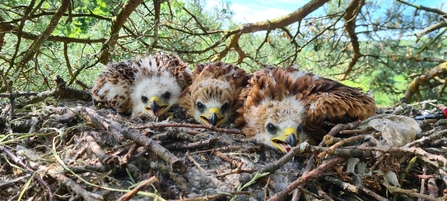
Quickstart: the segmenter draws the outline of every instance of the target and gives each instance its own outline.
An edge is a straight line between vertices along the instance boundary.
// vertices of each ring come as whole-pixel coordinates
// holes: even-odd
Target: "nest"
[[[367,125],[354,130],[360,122],[336,126],[319,145],[311,145],[305,142],[294,148],[286,154],[246,139],[240,130],[232,128],[217,128],[195,124],[181,115],[181,109],[173,107],[174,115],[168,121],[156,122],[139,119],[132,120],[109,109],[97,109],[88,101],[64,102],[46,99],[42,101],[23,106],[14,112],[14,120],[6,122],[11,106],[4,103],[0,121],[0,127],[3,131],[0,147],[5,156],[0,158],[1,170],[1,188],[0,197],[4,200],[15,200],[19,198],[29,200],[296,200],[413,200],[417,199],[432,200],[445,199],[444,193],[447,182],[445,150],[447,128],[446,119],[417,121],[422,130],[414,134],[414,138],[400,146],[392,145],[382,136],[384,131]],[[378,112],[382,114],[394,114],[414,118],[420,111],[407,106],[396,108],[381,108]],[[407,136],[409,131],[402,132],[395,135]]]

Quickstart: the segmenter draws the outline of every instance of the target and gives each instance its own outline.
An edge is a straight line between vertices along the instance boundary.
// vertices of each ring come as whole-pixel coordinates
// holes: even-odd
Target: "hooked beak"
[[[297,133],[296,129],[289,127],[288,127],[278,136],[274,138],[271,139],[272,144],[277,148],[284,153],[286,153],[290,151],[292,147],[294,147],[299,143],[298,140]]]
[[[200,116],[200,120],[201,120],[203,124],[207,125],[218,126],[224,122],[224,117],[221,113],[219,109],[215,107],[211,108],[210,108],[206,114]]]
[[[152,96],[154,97],[151,97],[147,104],[145,108],[146,112],[147,112],[154,117],[158,118],[160,116],[166,112],[169,108],[169,104],[163,102],[156,96]]]

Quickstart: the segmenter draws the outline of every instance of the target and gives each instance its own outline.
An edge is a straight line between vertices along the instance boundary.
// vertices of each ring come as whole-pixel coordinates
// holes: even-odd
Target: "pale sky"
[[[268,19],[273,19],[287,14],[301,7],[310,1],[306,0],[245,0],[207,0],[207,6],[215,5],[223,1],[227,1],[231,3],[231,9],[235,14],[234,19],[238,22],[244,23],[248,23],[260,21],[264,21]],[[442,0],[414,0],[414,4],[418,5],[422,5],[430,7],[440,8],[447,12],[447,4]],[[390,3],[394,0],[380,0],[384,3]],[[408,2],[412,2],[412,0],[408,0]]]

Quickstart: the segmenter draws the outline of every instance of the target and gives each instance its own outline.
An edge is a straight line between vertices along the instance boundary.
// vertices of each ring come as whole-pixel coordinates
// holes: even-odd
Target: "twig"
[[[324,200],[329,201],[333,201],[333,199],[328,195],[327,194],[325,191],[323,191],[320,185],[314,185],[314,186],[317,190],[319,194]]]
[[[356,186],[346,182],[344,182],[334,177],[329,176],[325,176],[324,179],[340,187],[345,190],[347,190],[356,194],[358,194],[360,190],[366,193],[371,196],[376,200],[382,201],[386,201],[389,200],[385,198],[372,191],[369,189],[362,186]]]
[[[145,129],[149,128],[150,129],[168,127],[177,127],[196,128],[200,128],[207,129],[211,131],[221,132],[225,133],[234,134],[239,134],[243,135],[244,134],[241,130],[237,129],[228,129],[211,126],[204,125],[200,124],[177,123],[152,123],[143,126],[135,127],[135,129]]]
[[[238,166],[238,167],[243,165],[244,163],[240,161],[233,159],[228,156],[220,151],[215,151],[214,154],[215,155],[217,156],[223,160],[229,163],[233,166]]]
[[[186,144],[180,142],[167,145],[164,146],[168,149],[197,149],[205,147],[212,147],[217,143],[218,139],[216,138],[210,138],[210,139],[198,141],[199,142],[194,142]]]
[[[343,130],[339,132],[339,135],[353,135],[364,134],[369,131],[373,131],[375,130],[369,127],[367,129],[359,130]]]
[[[359,189],[366,193],[367,194],[371,196],[377,200],[383,200],[385,201],[389,199],[383,198],[383,197],[379,195],[375,192],[361,185],[360,187],[359,185]]]
[[[50,200],[55,200],[51,189],[48,183],[45,181],[39,176],[41,174],[34,174],[34,171],[29,167],[22,162],[24,161],[22,161],[8,149],[3,146],[0,146],[0,150],[7,154],[13,161],[21,166],[31,173],[35,179],[47,189],[48,195]]]
[[[119,160],[117,156],[109,156],[96,142],[93,137],[87,134],[85,134],[85,138],[88,143],[90,149],[99,159],[102,164],[107,165],[117,165],[119,164]]]
[[[228,192],[220,193],[212,195],[206,196],[202,196],[190,198],[184,198],[176,200],[169,200],[172,201],[196,201],[213,200],[219,200],[229,196],[236,195],[249,195],[252,193],[245,191],[238,191],[236,192]]]
[[[322,178],[326,179],[325,180],[330,182],[338,186],[344,190],[348,190],[350,192],[354,192],[352,193],[358,194],[359,190],[359,187],[346,182],[344,182],[334,177],[330,176],[326,176]]]
[[[185,158],[186,157],[200,170],[200,172],[204,173],[206,172],[201,166],[189,153],[189,152],[188,150],[185,154]]]
[[[427,195],[419,193],[416,192],[416,189],[403,189],[396,186],[391,186],[383,181],[380,183],[385,186],[388,190],[391,193],[395,193],[407,195],[407,196],[421,198],[428,201],[437,201],[437,198],[432,197],[429,195]]]
[[[39,171],[48,173],[49,175],[55,179],[60,183],[65,185],[66,186],[78,195],[82,197],[84,200],[89,201],[93,201],[104,200],[102,196],[101,195],[90,192],[85,189],[76,182],[71,179],[63,174],[63,172],[60,166],[51,166],[47,167],[43,165],[39,167]]]
[[[324,171],[345,160],[345,158],[337,157],[339,158],[334,158],[327,161],[318,167],[307,173],[307,174],[303,175],[293,182],[283,190],[279,192],[272,197],[268,199],[269,201],[282,200],[292,191],[302,184],[313,178],[318,178],[318,175],[322,173]]]
[[[17,92],[12,94],[8,93],[0,93],[0,97],[3,98],[4,98],[15,97],[13,98],[24,96],[34,96],[40,94],[36,92]]]
[[[351,143],[354,141],[361,140],[370,135],[357,135],[359,136],[355,136],[348,138],[347,138],[334,144],[318,155],[318,158],[321,158],[325,156],[330,155],[333,151],[339,147],[340,147],[346,144]]]
[[[305,142],[303,143],[302,143],[298,146],[294,147],[286,154],[278,160],[271,164],[265,166],[260,172],[268,172],[272,174],[274,172],[281,167],[286,163],[294,158],[294,157],[303,153],[309,153],[311,150],[312,146],[306,142]]]
[[[338,133],[343,130],[351,130],[358,127],[360,125],[361,121],[359,120],[353,122],[345,124],[338,124],[331,129],[328,133],[327,135],[334,136]]]
[[[417,5],[401,0],[397,0],[397,1],[407,5],[413,7],[417,9],[425,10],[426,11],[435,13],[440,15],[445,16],[447,17],[447,13],[446,13],[440,9],[427,7],[421,5]]]
[[[127,164],[131,161],[128,160],[131,159],[131,158],[137,149],[138,149],[139,145],[137,143],[133,143],[129,150],[128,151],[122,158],[122,159],[123,164]]]
[[[187,170],[187,166],[184,160],[180,159],[165,148],[152,140],[146,136],[142,135],[136,130],[128,127],[113,120],[98,115],[95,111],[90,108],[79,106],[78,105],[77,109],[82,116],[87,120],[95,124],[96,125],[104,128],[110,132],[115,134],[122,135],[127,138],[132,140],[137,143],[148,148],[148,149],[156,154],[168,163],[171,167],[173,171],[180,174],[184,174]]]
[[[154,176],[152,176],[152,177],[142,182],[135,188],[125,194],[118,199],[120,201],[127,201],[131,199],[134,196],[140,191],[147,187],[148,186],[156,182],[158,182],[158,179]],[[159,200],[159,198],[154,198],[154,200]]]
[[[422,158],[422,159],[426,158],[428,159],[424,161],[430,162],[433,165],[439,168],[444,168],[446,164],[447,166],[447,160],[444,156],[440,155],[431,154],[420,148],[414,147],[356,147],[356,149],[363,150],[382,151],[380,152],[389,153],[403,152],[412,153],[423,157]],[[443,164],[436,163],[434,162],[436,161],[440,162]]]
[[[425,145],[429,143],[442,138],[443,137],[447,136],[447,129],[439,131],[437,131],[429,136],[425,136],[417,140],[415,140],[405,145],[404,147],[409,147]]]
[[[231,171],[224,173],[217,174],[216,177],[224,177],[231,174],[249,173],[253,173],[254,171],[250,169],[242,169],[242,167],[243,163],[242,163],[234,169],[231,170]]]
[[[260,173],[268,173],[273,174],[274,172],[296,156],[303,153],[307,153],[311,151],[312,146],[306,141],[303,143],[299,144],[299,146],[297,146],[293,147],[290,151],[278,160],[272,163],[267,165],[258,171]],[[252,175],[241,176],[241,183],[245,183],[252,179],[256,174],[250,174]]]

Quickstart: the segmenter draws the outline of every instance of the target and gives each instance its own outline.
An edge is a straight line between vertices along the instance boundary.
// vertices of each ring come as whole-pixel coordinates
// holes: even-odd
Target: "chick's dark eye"
[[[148,98],[146,96],[142,96],[141,99],[141,100],[145,105],[148,101]]]
[[[302,125],[299,125],[297,128],[297,132],[302,132],[302,128],[303,130]]]
[[[226,112],[229,108],[229,103],[228,102],[224,104],[223,104],[221,108],[221,110],[222,112]]]
[[[171,93],[167,91],[160,96],[164,99],[170,99],[171,95]]]
[[[196,104],[196,108],[200,111],[204,111],[205,107],[201,102],[197,102]]]
[[[266,127],[266,128],[268,132],[274,134],[272,133],[276,133],[277,129],[277,127],[271,123],[268,123]]]

